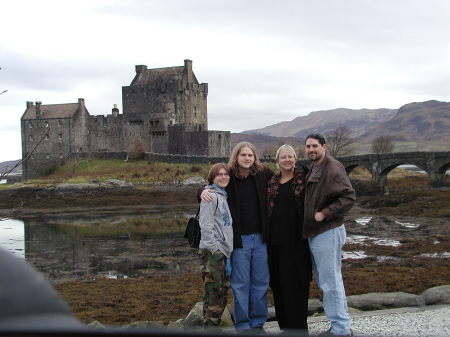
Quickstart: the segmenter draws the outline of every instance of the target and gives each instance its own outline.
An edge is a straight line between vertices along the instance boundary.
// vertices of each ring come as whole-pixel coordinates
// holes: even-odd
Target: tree
[[[386,136],[380,136],[373,139],[371,146],[372,152],[376,154],[389,153],[393,152],[394,148],[394,144],[392,141],[392,137],[388,135],[384,135]]]
[[[325,135],[327,142],[327,147],[330,154],[334,157],[338,157],[343,156],[350,155],[354,153],[353,146],[354,140],[351,136],[351,129],[345,125],[341,124],[333,129]]]

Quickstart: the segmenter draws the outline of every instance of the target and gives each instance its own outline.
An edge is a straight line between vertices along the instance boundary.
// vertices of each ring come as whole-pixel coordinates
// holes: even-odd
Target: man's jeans
[[[267,297],[267,292],[269,284],[269,274],[267,256],[267,245],[263,243],[261,234],[241,235],[243,247],[234,249],[231,258],[232,263],[231,286],[233,292],[234,304],[235,329],[239,331],[257,327],[262,327],[266,321],[268,308]]]
[[[323,303],[325,313],[331,324],[331,332],[337,335],[346,335],[350,334],[350,323],[344,286],[341,271],[341,259],[342,247],[345,243],[346,233],[344,225],[329,230],[314,237],[309,239],[309,243],[312,256],[313,269],[317,283],[323,294]]]

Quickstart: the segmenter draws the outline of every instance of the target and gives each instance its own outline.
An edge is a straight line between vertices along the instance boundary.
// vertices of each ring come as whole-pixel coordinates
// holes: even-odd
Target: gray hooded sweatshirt
[[[228,258],[230,258],[233,248],[233,236],[232,219],[228,205],[226,192],[215,185],[211,185],[204,188],[209,189],[212,193],[213,200],[210,202],[201,201],[200,207],[199,220],[201,232],[201,238],[199,248],[206,249],[212,253],[213,253],[219,250]]]

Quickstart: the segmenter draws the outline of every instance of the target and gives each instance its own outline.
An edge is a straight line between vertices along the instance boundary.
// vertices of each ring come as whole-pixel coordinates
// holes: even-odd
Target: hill
[[[304,138],[288,137],[278,137],[259,134],[231,133],[231,149],[238,143],[242,141],[247,141],[251,143],[255,146],[258,156],[262,157],[266,153],[272,150],[272,154],[281,144],[289,144],[295,147],[297,147],[304,144]]]
[[[306,116],[301,116],[289,121],[285,121],[259,129],[244,131],[245,134],[261,134],[271,136],[285,136],[297,138],[304,138],[308,134],[314,132],[326,133],[340,124],[344,124],[352,129],[352,136],[361,142],[370,143],[372,139],[378,136],[389,134],[397,141],[419,141],[440,142],[450,140],[450,102],[441,102],[433,100],[424,102],[406,104],[398,109],[364,109],[356,110],[341,108],[337,109],[312,112]]]
[[[8,170],[15,166],[20,160],[14,160],[10,161],[0,162],[0,174],[3,173]],[[20,165],[14,169],[11,173],[12,174],[21,174],[22,170],[22,166]]]
[[[446,143],[450,143],[450,103],[432,100],[425,102],[407,104],[401,107],[393,117],[387,121],[379,124],[374,129],[370,130],[359,137],[362,142],[369,142],[375,137],[388,134],[392,135],[395,140],[400,141],[437,141]]]

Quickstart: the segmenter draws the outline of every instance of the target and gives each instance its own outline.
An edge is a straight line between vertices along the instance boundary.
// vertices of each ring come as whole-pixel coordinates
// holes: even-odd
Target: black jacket
[[[273,173],[270,169],[264,166],[262,170],[257,172],[255,175],[249,176],[254,180],[256,188],[259,208],[260,218],[263,238],[263,242],[267,242],[268,235],[267,198],[267,184]],[[232,171],[230,175],[230,180],[226,190],[228,194],[228,202],[233,221],[234,248],[242,248],[241,231],[240,223],[239,194],[236,175]]]

